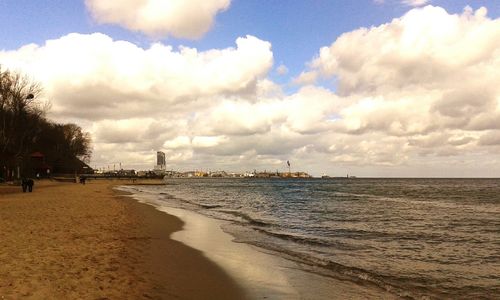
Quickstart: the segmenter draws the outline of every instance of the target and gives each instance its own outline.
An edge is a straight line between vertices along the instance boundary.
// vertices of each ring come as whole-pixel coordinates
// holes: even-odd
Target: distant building
[[[208,176],[209,175],[211,177],[220,177],[224,178],[229,176],[228,175],[225,171],[216,171],[212,172],[209,172]]]
[[[135,170],[132,169],[128,170],[127,170],[122,169],[118,171],[117,174],[121,176],[133,176],[137,175]]]
[[[166,160],[165,153],[161,151],[157,151],[157,163],[155,169],[156,170],[165,170],[166,168]]]
[[[161,151],[157,151],[157,165],[164,166],[166,165],[166,162],[165,153]]]
[[[182,173],[176,171],[170,170],[172,171],[166,171],[164,172],[164,176],[171,178],[176,178],[183,177],[182,174]]]
[[[208,177],[208,173],[201,171],[195,171],[194,176],[197,177]]]

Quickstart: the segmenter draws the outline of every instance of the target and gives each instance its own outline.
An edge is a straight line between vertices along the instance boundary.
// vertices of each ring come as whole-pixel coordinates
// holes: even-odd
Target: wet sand
[[[319,300],[346,299],[382,299],[391,300],[400,298],[395,295],[373,285],[356,283],[350,280],[321,275],[321,270],[310,266],[306,266],[291,259],[287,259],[276,253],[243,243],[232,242],[235,238],[221,229],[227,222],[210,218],[191,211],[175,208],[158,208],[167,213],[178,217],[185,222],[184,230],[176,232],[172,235],[172,238],[201,251],[235,278],[244,289],[249,299],[275,299],[298,300],[304,299]]]
[[[143,203],[147,203],[158,210],[180,218],[185,224],[183,229],[172,234],[172,238],[204,253],[204,255],[216,263],[235,279],[243,289],[248,299],[275,299],[298,300],[306,299],[317,300],[346,299],[400,299],[396,295],[369,283],[356,282],[349,278],[341,275],[334,277],[326,275],[321,268],[309,266],[294,260],[290,257],[286,258],[281,254],[243,243],[235,242],[233,236],[222,230],[223,227],[227,228],[230,222],[210,218],[192,211],[167,206],[161,201],[157,201],[156,195],[151,195],[147,193],[135,193],[130,196]]]
[[[237,284],[220,268],[198,251],[170,238],[171,234],[182,229],[183,223],[178,219],[127,197],[118,196],[111,188],[116,185],[130,183],[126,181],[90,181],[86,185],[42,181],[36,183],[34,193],[22,193],[11,187],[0,186],[0,299],[216,299],[244,299],[244,294]]]

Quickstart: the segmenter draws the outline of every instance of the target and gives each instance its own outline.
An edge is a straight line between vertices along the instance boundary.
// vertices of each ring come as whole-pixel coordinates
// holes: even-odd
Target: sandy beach
[[[244,299],[243,292],[229,276],[200,252],[169,238],[172,233],[181,230],[183,223],[177,218],[158,211],[152,207],[119,195],[112,190],[113,186],[130,183],[126,181],[90,181],[86,185],[41,181],[36,183],[34,193],[22,193],[20,189],[0,185],[0,299],[200,299]]]

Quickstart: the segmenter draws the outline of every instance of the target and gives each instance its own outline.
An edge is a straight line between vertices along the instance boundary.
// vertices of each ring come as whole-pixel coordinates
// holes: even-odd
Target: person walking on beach
[[[27,182],[28,190],[31,194],[32,190],[33,192],[34,180],[30,178]]]
[[[28,183],[27,185],[27,180],[26,178],[22,178],[21,184],[23,193],[24,193],[27,191]]]
[[[29,178],[23,178],[21,182],[23,192],[27,192],[25,191],[31,192],[33,191],[34,181],[33,179]]]

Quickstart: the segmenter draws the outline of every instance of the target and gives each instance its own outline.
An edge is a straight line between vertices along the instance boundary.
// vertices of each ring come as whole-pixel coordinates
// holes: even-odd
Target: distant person
[[[80,176],[79,180],[81,184],[85,185],[86,179],[86,177],[82,176]]]
[[[27,184],[28,190],[31,194],[32,190],[33,192],[34,180],[30,178],[30,179],[27,180]]]
[[[27,192],[25,191],[31,192],[33,191],[34,181],[33,179],[29,178],[23,178],[21,183],[23,192]]]
[[[22,178],[21,184],[23,193],[25,193],[27,191],[28,183],[28,179],[26,178]]]

